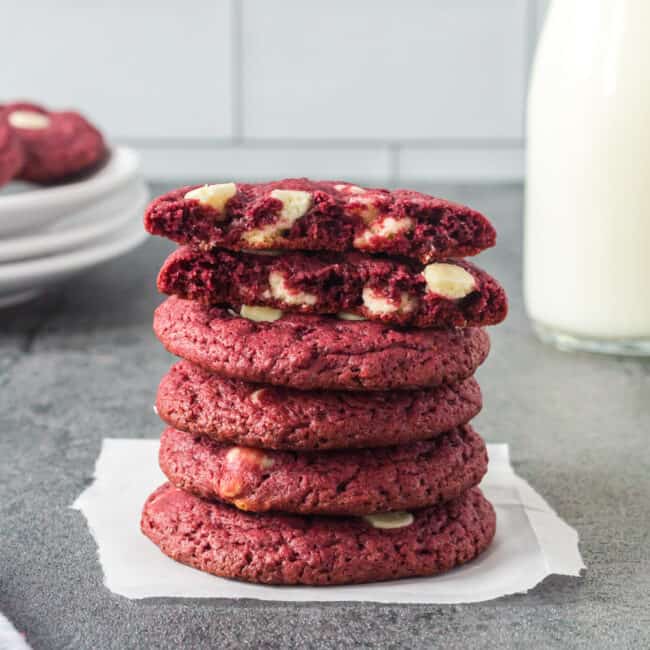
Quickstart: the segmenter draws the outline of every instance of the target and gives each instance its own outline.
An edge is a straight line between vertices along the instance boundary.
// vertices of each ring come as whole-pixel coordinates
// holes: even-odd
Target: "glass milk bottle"
[[[527,310],[540,337],[561,347],[625,354],[650,354],[650,0],[553,0],[540,40],[533,68],[528,104],[528,138],[524,260],[524,287]]]

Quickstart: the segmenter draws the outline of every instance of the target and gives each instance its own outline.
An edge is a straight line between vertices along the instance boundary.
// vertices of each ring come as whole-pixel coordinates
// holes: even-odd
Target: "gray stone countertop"
[[[89,482],[103,437],[156,437],[162,429],[152,411],[156,386],[171,360],[151,333],[151,312],[161,300],[155,289],[155,274],[171,245],[154,238],[135,252],[94,269],[34,303],[0,312],[0,609],[22,631],[33,648],[178,648],[299,647],[515,648],[520,647],[633,648],[650,647],[650,361],[561,353],[536,341],[523,312],[520,275],[522,190],[516,186],[422,188],[472,205],[490,215],[500,232],[498,247],[481,256],[480,263],[502,281],[511,296],[511,313],[506,323],[492,330],[493,352],[478,374],[486,401],[476,426],[490,442],[509,442],[514,466],[580,534],[580,548],[588,568],[583,578],[551,576],[531,592],[479,604],[457,606],[350,604],[295,604],[252,601],[163,599],[132,601],[113,595],[103,585],[94,542],[80,513],[68,507]]]

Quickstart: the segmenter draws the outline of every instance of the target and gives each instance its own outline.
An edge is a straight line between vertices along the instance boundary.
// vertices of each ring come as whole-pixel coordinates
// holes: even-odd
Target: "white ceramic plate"
[[[43,187],[22,183],[11,183],[0,190],[0,237],[29,232],[50,224],[63,217],[72,214],[138,177],[140,165],[139,158],[134,150],[124,147],[118,147],[113,149],[105,165],[91,176],[82,180],[53,187]]]
[[[148,235],[144,230],[139,218],[99,242],[87,247],[53,256],[26,261],[0,264],[0,308],[33,298],[46,287],[59,282],[82,271],[124,254],[141,244]]]
[[[39,234],[0,240],[0,263],[14,261],[18,261],[55,254],[85,246],[139,218],[144,210],[149,194],[144,182],[139,179],[135,179],[105,199],[55,223]]]

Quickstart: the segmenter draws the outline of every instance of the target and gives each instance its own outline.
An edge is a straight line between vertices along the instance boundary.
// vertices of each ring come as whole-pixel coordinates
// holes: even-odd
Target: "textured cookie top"
[[[496,529],[496,517],[493,509],[478,488],[472,488],[458,498],[440,505],[402,514],[397,518],[384,517],[390,528],[378,518],[285,515],[278,513],[246,513],[228,505],[206,501],[166,483],[156,490],[145,502],[140,528],[163,552],[177,561],[216,575],[265,584],[294,584],[317,585],[358,583],[437,574],[469,561],[490,545]]]
[[[23,145],[25,153],[25,163],[19,175],[21,179],[44,183],[59,181],[80,173],[97,164],[106,156],[107,150],[101,133],[79,113],[72,111],[50,111],[40,105],[24,102],[7,104],[0,109],[1,116],[10,126]]]
[[[154,332],[169,351],[202,367],[227,377],[302,389],[355,390],[386,390],[394,388],[410,389],[456,382],[471,376],[489,353],[489,339],[484,330],[476,328],[442,330],[426,329],[398,329],[372,321],[351,322],[321,315],[288,314],[272,322],[244,317],[225,309],[171,297],[157,308],[154,315]]]
[[[306,514],[362,515],[388,511],[417,509],[455,498],[479,483],[486,471],[488,461],[485,443],[471,427],[466,425],[429,440],[405,445],[373,449],[307,452],[274,451],[243,446],[223,445],[205,436],[198,436],[169,428],[162,435],[159,457],[160,467],[174,485],[204,498],[221,500],[244,510],[257,512],[276,511]]]
[[[365,392],[337,391],[307,391],[268,385],[264,386],[218,376],[186,361],[179,361],[161,380],[156,399],[157,412],[164,421],[173,427],[196,434],[205,434],[219,441],[256,447],[297,450],[375,447],[400,444],[427,439],[471,420],[481,410],[482,400],[478,383],[472,378],[453,384],[412,391]]]
[[[273,256],[218,250],[202,252],[187,246],[173,252],[165,262],[158,276],[158,287],[161,292],[209,304],[258,305],[306,313],[340,314],[340,318],[350,318],[351,314],[364,318],[402,325],[421,327],[454,327],[494,325],[502,321],[507,313],[507,300],[504,290],[490,275],[468,262],[457,260],[431,263],[425,266],[358,253],[314,253],[294,252]]]
[[[249,249],[266,250],[274,249],[347,251],[356,250],[372,253],[385,253],[418,259],[424,263],[437,259],[473,255],[495,244],[496,232],[485,216],[467,207],[414,191],[363,188],[349,183],[328,181],[318,182],[303,178],[261,184],[229,183],[207,186],[188,186],[170,192],[154,200],[145,213],[144,225],[150,233],[167,237],[177,242],[205,249],[217,247],[235,250]]]

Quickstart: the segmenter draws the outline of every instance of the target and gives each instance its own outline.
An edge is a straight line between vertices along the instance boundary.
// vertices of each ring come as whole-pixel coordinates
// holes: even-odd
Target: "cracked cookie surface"
[[[487,470],[488,458],[484,441],[468,424],[429,440],[399,446],[369,449],[309,452],[277,451],[221,444],[207,437],[190,434],[168,427],[162,434],[159,455],[159,466],[173,485],[203,498],[229,503],[240,509],[255,512],[277,511],[300,514],[365,515],[379,512],[418,509],[453,499],[480,482]]]
[[[231,183],[199,187],[189,186],[177,189],[155,199],[146,211],[144,222],[148,231],[197,248],[256,249],[359,251],[397,255],[417,259],[424,263],[434,260],[473,255],[495,244],[497,234],[488,219],[475,210],[446,200],[414,191],[364,188],[346,182],[320,181],[298,178],[261,184]]]
[[[345,254],[289,252],[274,256],[220,250],[204,251],[183,247],[173,252],[164,263],[158,276],[158,289],[164,293],[209,304],[259,305],[291,312],[352,315],[402,326],[429,327],[459,327],[496,325],[506,317],[507,301],[504,290],[495,279],[478,267],[463,260],[452,260],[423,266],[417,263],[356,253]]]
[[[215,575],[257,583],[318,585],[360,583],[439,574],[471,560],[487,548],[494,537],[496,522],[495,511],[478,488],[472,488],[459,498],[440,505],[413,511],[408,525],[390,529],[377,528],[365,518],[353,517],[298,516],[273,513],[258,514],[240,511],[228,505],[204,500],[165,483],[146,500],[141,519],[141,531],[167,555],[177,561]]]
[[[241,317],[224,308],[206,306],[171,296],[157,308],[154,315],[154,331],[167,350],[206,369],[227,377],[302,389],[367,390],[410,389],[457,382],[471,376],[489,353],[489,337],[483,329],[475,328],[442,330],[426,329],[398,329],[372,321],[350,322],[319,315],[288,314],[272,322],[258,322]]]
[[[475,379],[470,378],[454,384],[409,391],[387,391],[369,392],[304,390],[257,384],[221,377],[183,359],[176,363],[163,378],[158,389],[156,404],[158,414],[169,426],[196,434],[204,434],[221,442],[273,449],[304,450],[390,446],[428,439],[470,420],[479,413],[482,403],[480,388]]]

